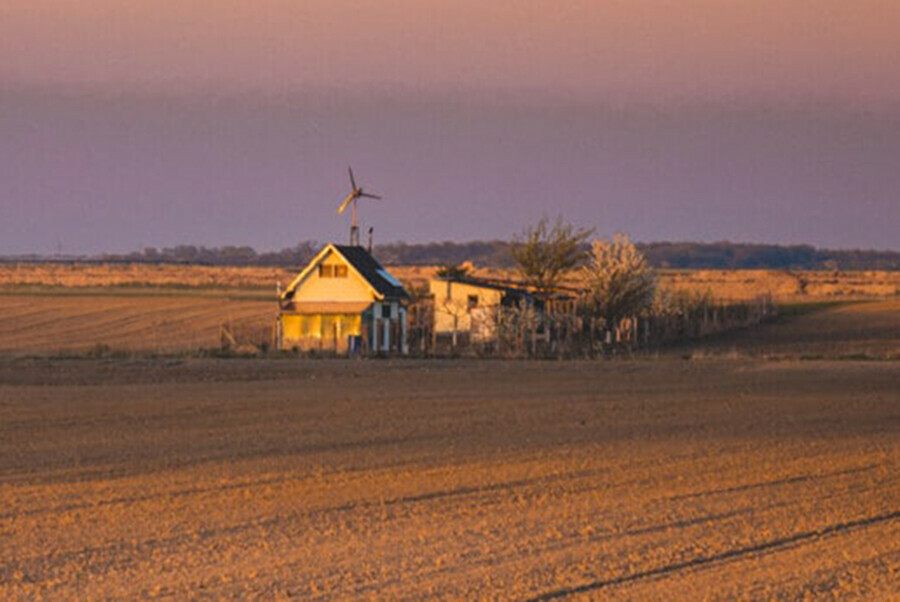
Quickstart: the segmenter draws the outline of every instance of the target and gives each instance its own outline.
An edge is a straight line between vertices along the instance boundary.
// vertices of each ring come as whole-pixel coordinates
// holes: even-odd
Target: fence
[[[430,298],[419,300],[408,308],[407,344],[410,355],[420,357],[443,357],[458,356],[512,358],[582,358],[652,350],[762,323],[777,315],[777,308],[770,296],[764,296],[751,301],[735,303],[717,303],[706,298],[681,301],[645,314],[627,317],[612,326],[577,304],[562,311],[539,311],[529,305],[505,307],[473,308],[469,315],[471,328],[440,333],[434,328],[436,308]],[[274,337],[273,326],[254,322],[235,321],[220,325],[220,335],[222,348],[240,351],[267,351]]]
[[[416,303],[410,310],[409,347],[411,354],[421,356],[465,356],[515,358],[566,358],[591,357],[656,349],[758,324],[777,316],[777,308],[770,297],[760,297],[752,301],[726,304],[704,300],[624,318],[615,325],[608,325],[603,319],[592,315],[584,308],[575,307],[572,311],[555,313],[540,312],[529,306],[482,308],[471,314],[471,328],[463,331],[437,332],[433,328],[435,307],[427,300]]]

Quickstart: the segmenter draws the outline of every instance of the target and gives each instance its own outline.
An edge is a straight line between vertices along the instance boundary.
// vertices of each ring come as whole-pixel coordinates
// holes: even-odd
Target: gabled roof
[[[366,249],[360,246],[338,245],[331,243],[323,248],[307,266],[289,285],[282,294],[283,300],[292,298],[295,290],[305,279],[312,270],[327,256],[330,250],[344,259],[353,271],[357,273],[373,291],[377,299],[407,300],[411,299],[400,282],[382,267]]]

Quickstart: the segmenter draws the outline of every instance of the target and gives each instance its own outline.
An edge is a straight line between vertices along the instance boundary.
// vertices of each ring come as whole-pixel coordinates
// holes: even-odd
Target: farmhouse
[[[383,268],[364,247],[327,244],[279,296],[280,310],[276,327],[277,348],[284,350],[320,350],[341,353],[406,353],[407,305],[410,299],[402,284]]]
[[[523,303],[531,303],[532,297],[525,289],[474,279],[434,279],[429,282],[429,290],[434,301],[434,331],[438,336],[450,334],[465,333],[469,334],[472,342],[486,342],[494,339],[496,335],[497,310],[501,307],[510,307]]]
[[[536,292],[523,283],[472,278],[439,278],[429,281],[429,288],[434,304],[434,330],[437,337],[451,335],[456,339],[461,335],[472,343],[489,343],[497,339],[497,326],[504,308],[531,307],[539,314],[572,313],[575,307],[575,295],[562,289],[549,292]]]

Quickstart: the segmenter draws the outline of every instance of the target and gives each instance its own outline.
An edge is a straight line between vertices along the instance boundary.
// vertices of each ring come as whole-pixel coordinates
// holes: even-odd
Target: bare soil
[[[200,360],[7,359],[0,361],[0,599],[215,598],[381,599],[434,597],[447,598],[732,599],[739,598],[896,599],[900,564],[900,367],[896,362],[712,360],[678,360],[597,362]]]
[[[234,267],[154,264],[0,263],[0,290],[49,288],[48,294],[63,288],[80,289],[106,287],[123,290],[130,288],[192,288],[208,290],[245,290],[274,296],[276,283],[286,285],[299,273],[300,267],[293,269],[273,267]],[[718,270],[659,270],[660,283],[664,288],[698,294],[708,293],[721,300],[745,300],[768,294],[779,300],[800,300],[893,297],[900,295],[900,272],[892,271]],[[412,287],[424,287],[440,267],[436,266],[389,266],[389,272]],[[518,279],[519,275],[513,270],[473,267],[472,276],[502,279]],[[583,284],[578,273],[569,276],[568,283],[575,286]]]
[[[277,307],[273,301],[219,293],[200,294],[196,291],[164,294],[157,291],[123,290],[89,294],[67,289],[64,294],[0,294],[0,354],[83,354],[102,346],[115,352],[172,353],[218,348],[221,343],[221,327],[226,325],[241,343],[259,344],[272,341]],[[773,358],[827,358],[870,357],[874,359],[900,359],[900,299],[891,299],[829,305],[814,311],[801,310],[800,315],[788,315],[774,323],[691,343],[685,348],[674,349],[675,353],[750,355]]]
[[[68,291],[42,294],[0,294],[0,352],[53,354],[62,352],[83,353],[99,346],[119,351],[170,352],[220,347],[222,325],[244,334],[254,342],[271,340],[277,308],[274,298],[261,300],[217,294],[167,294],[144,291],[112,291],[88,294],[72,294]]]
[[[748,355],[773,359],[784,358],[816,359],[825,358],[838,359],[843,358],[900,360],[900,299],[883,300],[829,305],[822,307],[793,307],[801,314],[790,315],[791,307],[784,308],[786,315],[775,322],[727,333],[722,336],[692,344],[695,353],[718,355]]]

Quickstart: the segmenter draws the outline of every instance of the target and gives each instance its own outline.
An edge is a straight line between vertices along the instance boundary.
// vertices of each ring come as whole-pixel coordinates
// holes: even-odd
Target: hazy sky
[[[128,251],[144,246],[248,244],[261,249],[285,247],[301,239],[344,239],[348,221],[333,212],[346,190],[346,164],[386,200],[361,207],[362,222],[376,226],[377,239],[416,241],[507,237],[543,214],[562,214],[605,235],[621,229],[642,240],[679,239],[811,243],[824,246],[900,248],[900,3],[895,0],[583,0],[574,1],[272,0],[233,1],[3,0],[0,4],[0,253]]]

